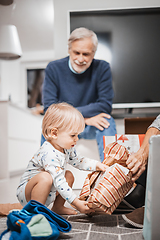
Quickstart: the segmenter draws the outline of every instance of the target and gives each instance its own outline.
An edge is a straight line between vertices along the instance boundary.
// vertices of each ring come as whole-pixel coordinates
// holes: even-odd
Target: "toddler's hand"
[[[94,210],[89,208],[88,205],[88,203],[86,201],[80,200],[77,198],[72,202],[72,206],[73,204],[79,212],[80,211],[82,213],[88,214],[92,212],[94,212]]]
[[[96,171],[104,171],[102,172],[107,171],[105,170],[109,167],[108,166],[100,162],[98,162],[96,166]]]

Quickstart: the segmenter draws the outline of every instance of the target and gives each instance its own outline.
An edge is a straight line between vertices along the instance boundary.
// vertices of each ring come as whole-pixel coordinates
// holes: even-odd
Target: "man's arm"
[[[102,131],[104,128],[108,128],[110,125],[108,121],[107,122],[107,118],[110,119],[110,115],[109,115],[112,109],[112,101],[114,94],[113,95],[112,81],[111,70],[109,64],[104,61],[100,61],[101,70],[100,70],[98,74],[96,74],[96,68],[97,67],[93,66],[94,70],[92,71],[95,72],[97,80],[97,87],[98,97],[96,101],[87,105],[82,107],[78,107],[78,108],[84,116],[86,125],[88,125],[93,126]]]
[[[45,70],[45,77],[42,88],[42,100],[44,107],[44,111],[45,113],[47,109],[51,104],[59,102],[58,101],[58,84],[55,77],[54,76],[53,66],[52,62],[50,63],[49,63]]]
[[[131,171],[133,175],[132,180],[135,181],[137,180],[144,171],[146,167],[148,161],[149,149],[149,140],[151,136],[160,134],[160,130],[158,128],[152,127],[148,129],[145,135],[144,141],[143,142],[139,150],[128,158],[127,163],[126,161],[127,166]]]
[[[89,103],[84,104],[83,106],[77,107],[84,117],[85,118],[90,118],[94,116],[96,116],[101,113],[105,113],[110,114],[112,110],[112,104],[114,93],[113,94],[112,81],[111,70],[109,65],[107,62],[93,59],[93,63],[92,68],[91,74],[92,72],[92,84],[96,90],[97,94],[97,98]]]

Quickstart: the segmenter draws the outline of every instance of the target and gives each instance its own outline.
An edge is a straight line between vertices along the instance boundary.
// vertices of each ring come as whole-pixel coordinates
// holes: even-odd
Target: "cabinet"
[[[147,129],[154,120],[157,117],[135,117],[131,118],[125,118],[124,120],[125,130],[125,134],[145,134],[147,130]]]
[[[31,113],[29,109],[22,109],[14,105],[7,101],[1,101],[0,104],[0,154],[1,152],[0,161],[0,179],[7,178],[11,175],[15,175],[19,173],[26,168],[27,164],[30,159],[40,146],[41,130],[42,116],[36,116]]]

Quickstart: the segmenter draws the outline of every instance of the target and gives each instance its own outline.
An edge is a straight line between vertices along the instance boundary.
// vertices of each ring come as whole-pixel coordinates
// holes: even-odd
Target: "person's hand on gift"
[[[77,198],[75,198],[73,202],[72,203],[72,204],[79,212],[87,214],[92,214],[90,213],[96,212],[94,210],[88,207],[88,202],[86,201],[80,200]]]
[[[144,156],[144,155],[141,151],[141,150],[137,152],[129,156],[129,157],[126,162],[128,169],[131,171],[132,175],[132,181],[135,182],[141,175],[144,171],[146,167],[147,161],[147,160]]]
[[[98,162],[96,166],[96,171],[100,171],[105,172],[108,167],[108,166],[100,162]]]
[[[151,136],[160,134],[160,131],[156,128],[152,127],[148,129],[146,133],[142,144],[140,148],[137,152],[130,156],[129,157],[126,162],[128,168],[132,173],[133,176],[132,179],[133,182],[137,180],[141,175],[144,171],[146,167],[148,161],[149,149],[149,140]]]

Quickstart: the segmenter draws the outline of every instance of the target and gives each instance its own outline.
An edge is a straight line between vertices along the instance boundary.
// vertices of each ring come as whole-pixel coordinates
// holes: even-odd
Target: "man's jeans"
[[[87,125],[82,133],[78,136],[80,140],[81,139],[96,139],[98,147],[101,163],[104,159],[104,155],[103,150],[104,150],[103,143],[103,136],[113,136],[117,133],[116,130],[116,125],[114,120],[112,117],[109,119],[106,120],[110,123],[110,126],[102,131],[93,126],[91,126]],[[41,146],[44,143],[45,139],[43,135],[42,134],[41,141]]]

